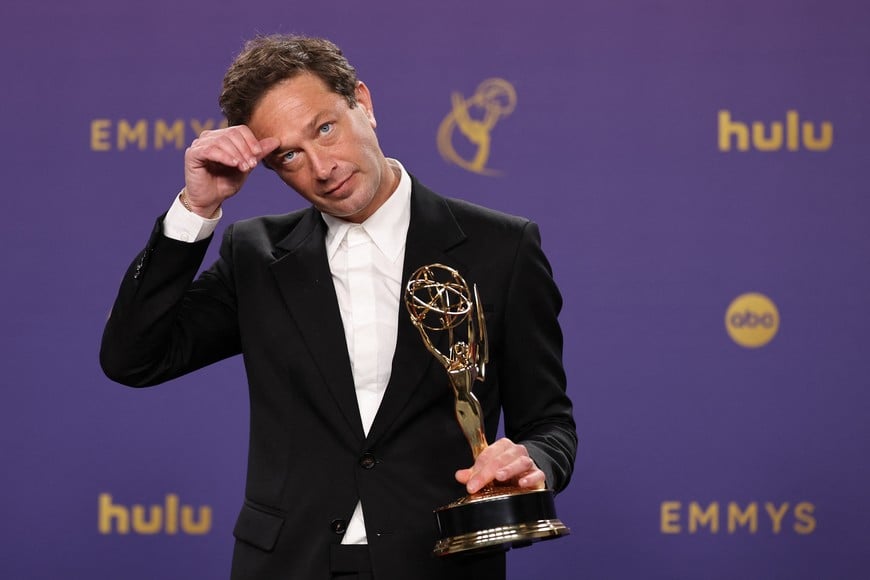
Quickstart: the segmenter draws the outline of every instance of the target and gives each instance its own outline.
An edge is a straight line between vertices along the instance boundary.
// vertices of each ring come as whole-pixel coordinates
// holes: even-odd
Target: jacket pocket
[[[242,507],[233,530],[233,534],[236,539],[252,545],[265,551],[272,551],[277,543],[277,539],[284,522],[284,517],[267,512],[252,505],[246,501]]]

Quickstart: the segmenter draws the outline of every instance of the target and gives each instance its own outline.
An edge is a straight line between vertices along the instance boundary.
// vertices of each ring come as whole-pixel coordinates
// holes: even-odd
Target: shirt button
[[[330,524],[332,531],[337,534],[342,534],[346,531],[347,525],[347,521],[340,519],[334,519]]]
[[[375,456],[372,453],[368,452],[362,455],[359,461],[359,465],[363,468],[368,470],[374,468],[376,464]]]

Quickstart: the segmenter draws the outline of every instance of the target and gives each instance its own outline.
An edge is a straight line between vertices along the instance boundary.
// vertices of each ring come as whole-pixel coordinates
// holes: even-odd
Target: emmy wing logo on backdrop
[[[501,118],[509,116],[516,108],[517,98],[515,89],[508,81],[498,78],[492,78],[482,81],[474,94],[466,100],[461,93],[454,91],[451,96],[452,108],[439,127],[437,135],[437,143],[439,151],[444,159],[469,171],[483,175],[500,175],[499,171],[487,167],[491,149],[491,132]]]

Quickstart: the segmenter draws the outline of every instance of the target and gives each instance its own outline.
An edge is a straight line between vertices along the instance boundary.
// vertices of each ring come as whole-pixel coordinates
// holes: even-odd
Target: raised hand
[[[190,146],[185,153],[185,205],[192,211],[203,217],[208,218],[213,216],[224,200],[236,194],[241,188],[250,173],[264,157],[276,149],[281,142],[276,138],[270,136],[259,141],[247,126],[239,125],[211,131],[204,131]]]

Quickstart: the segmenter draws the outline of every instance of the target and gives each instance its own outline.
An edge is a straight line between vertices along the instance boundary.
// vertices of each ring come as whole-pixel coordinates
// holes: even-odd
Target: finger
[[[280,146],[280,140],[274,137],[268,137],[259,141],[260,153],[257,157],[261,160],[274,151]]]
[[[512,462],[496,472],[496,480],[503,482],[512,482],[516,485],[523,488],[538,489],[544,488],[546,484],[546,475],[541,471],[530,457],[524,455],[519,457]]]
[[[527,456],[521,456],[497,469],[495,473],[495,479],[502,482],[517,478],[533,471],[536,467],[532,459]]]
[[[262,150],[259,142],[247,126],[241,125],[228,128],[225,133],[221,134],[219,142],[222,148],[229,152],[236,152],[236,157],[239,161],[234,165],[242,171],[248,172],[254,169],[262,155]]]
[[[504,438],[497,441],[485,449],[476,459],[474,464],[471,468],[471,476],[466,486],[469,493],[475,493],[494,480],[498,471],[504,468],[517,457],[519,452],[518,447],[525,451],[521,446],[517,446],[508,439]]]
[[[261,145],[248,127],[241,125],[214,131],[203,132],[199,138],[193,142],[190,149],[194,160],[203,165],[207,162],[215,163],[244,172],[250,172],[256,166],[263,154]]]
[[[546,476],[535,464],[529,455],[525,446],[516,444],[505,438],[498,441],[485,450],[477,459],[471,469],[471,473],[466,485],[469,493],[475,493],[490,482],[495,481],[517,485],[526,488],[541,488],[545,487]]]
[[[234,130],[228,136],[236,146],[241,154],[246,158],[247,164],[251,170],[260,161],[280,146],[280,140],[274,137],[266,137],[259,140],[245,124],[228,128]]]
[[[469,479],[471,478],[472,470],[470,467],[465,469],[461,469],[456,471],[455,476],[456,480],[460,483],[464,485],[468,483]]]
[[[216,164],[244,172],[247,168],[244,156],[230,139],[223,137],[196,140],[187,151],[187,162],[194,168],[206,168],[212,164]]]
[[[518,479],[517,484],[520,487],[528,489],[544,489],[546,486],[546,476],[542,470],[536,468],[536,469],[523,476]]]

